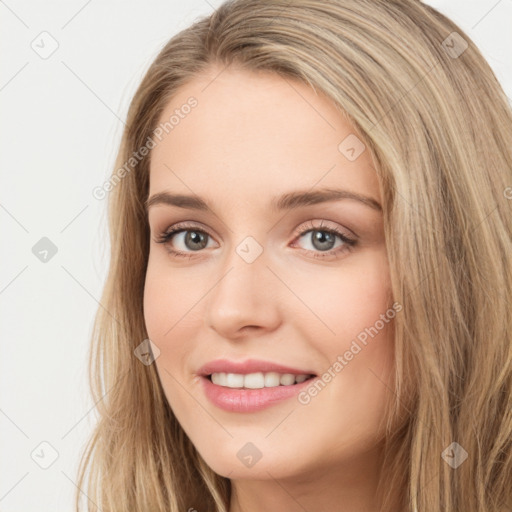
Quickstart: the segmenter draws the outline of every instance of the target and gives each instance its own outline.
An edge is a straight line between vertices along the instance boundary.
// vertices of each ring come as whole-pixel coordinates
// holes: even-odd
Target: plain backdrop
[[[95,407],[88,393],[87,358],[90,334],[108,264],[108,247],[105,211],[106,201],[93,198],[92,190],[106,181],[111,171],[130,99],[149,64],[171,36],[220,5],[221,0],[156,0],[132,2],[116,0],[30,1],[0,0],[2,63],[0,73],[1,135],[0,165],[1,173],[0,199],[1,253],[0,278],[1,337],[0,378],[0,512],[55,512],[72,511],[78,459],[95,420]],[[433,0],[428,2],[450,17],[475,41],[494,70],[508,95],[512,99],[512,0]]]

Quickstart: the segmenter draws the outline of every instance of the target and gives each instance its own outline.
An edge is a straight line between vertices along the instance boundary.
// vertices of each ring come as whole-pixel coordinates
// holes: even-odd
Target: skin
[[[375,494],[382,452],[384,410],[393,386],[393,321],[389,321],[306,406],[293,397],[256,413],[232,413],[218,408],[205,397],[196,371],[205,363],[218,358],[241,360],[255,357],[322,374],[348,349],[358,334],[374,324],[392,305],[382,212],[351,199],[342,199],[275,213],[269,206],[271,197],[294,191],[340,188],[368,196],[381,203],[379,183],[368,149],[352,162],[337,149],[342,139],[357,132],[326,97],[318,95],[306,85],[266,72],[250,72],[230,67],[217,76],[222,68],[213,68],[181,88],[160,117],[164,122],[193,95],[199,103],[151,152],[150,196],[163,191],[201,196],[211,207],[205,212],[161,204],[148,208],[151,241],[144,295],[144,313],[148,335],[161,352],[155,363],[169,404],[185,432],[211,469],[232,481],[230,512],[273,510],[293,512],[307,510],[362,512],[378,510]],[[207,233],[204,248],[194,251],[198,242],[185,241],[186,232],[177,235],[165,245],[154,240],[182,220]],[[335,228],[358,241],[349,251],[339,237],[328,247],[313,243],[310,220],[316,227]],[[259,243],[264,252],[250,264],[240,257],[235,248],[249,235]],[[249,441],[262,453],[261,459],[250,468],[241,463],[236,453]],[[169,247],[192,255],[191,259],[172,257]],[[314,257],[330,250],[338,253],[323,259]]]

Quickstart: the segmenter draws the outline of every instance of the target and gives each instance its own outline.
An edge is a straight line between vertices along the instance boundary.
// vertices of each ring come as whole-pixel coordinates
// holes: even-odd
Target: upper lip
[[[213,373],[223,373],[246,374],[261,372],[275,372],[283,374],[304,375],[315,375],[313,371],[294,368],[275,363],[268,361],[254,359],[250,359],[243,361],[232,361],[225,359],[217,359],[205,364],[197,371],[198,375],[207,376]]]

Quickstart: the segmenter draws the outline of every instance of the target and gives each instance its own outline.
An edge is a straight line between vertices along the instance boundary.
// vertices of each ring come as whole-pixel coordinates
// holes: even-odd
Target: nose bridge
[[[246,237],[227,255],[218,279],[212,289],[207,302],[207,319],[209,326],[225,336],[232,334],[246,326],[268,327],[278,319],[278,307],[276,303],[276,293],[271,292],[271,287],[277,285],[277,281],[267,267],[267,260],[262,246],[252,237]]]

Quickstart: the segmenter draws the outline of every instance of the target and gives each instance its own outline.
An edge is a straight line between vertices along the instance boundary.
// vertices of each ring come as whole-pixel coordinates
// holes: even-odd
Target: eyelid
[[[359,236],[353,231],[345,227],[341,231],[338,227],[338,224],[324,219],[313,219],[302,223],[296,228],[295,228],[292,236],[296,237],[305,233],[306,228],[311,229],[331,229],[339,232],[349,238],[359,239]],[[164,234],[168,233],[171,227],[174,232],[181,229],[186,230],[198,230],[203,231],[208,234],[211,238],[215,239],[215,237],[208,228],[201,223],[196,221],[181,221],[170,225],[160,232]],[[318,221],[319,225],[314,224]]]
[[[338,234],[350,239],[357,240],[360,238],[353,231],[344,227],[340,229],[339,224],[329,221],[322,219],[314,219],[301,223],[294,231],[294,237],[303,235],[306,231],[315,230],[321,230],[334,231]],[[315,224],[318,220],[319,225]]]
[[[338,227],[337,223],[331,223],[334,225],[329,227],[329,222],[324,219],[315,219],[300,224],[294,231],[292,242],[294,245],[297,239],[303,237],[308,233],[312,231],[323,231],[330,232],[342,240],[343,246],[336,249],[331,249],[327,251],[315,251],[299,248],[307,253],[312,253],[313,257],[318,259],[334,257],[337,257],[339,253],[352,250],[357,243],[359,238],[353,231],[343,228],[352,234],[348,234]],[[158,236],[155,242],[167,245],[174,236],[185,231],[194,231],[203,232],[214,241],[215,238],[206,227],[195,221],[182,221],[170,226]],[[194,252],[201,253],[204,249],[197,251],[182,251],[168,248],[169,253],[173,256],[177,257],[181,256],[190,258],[194,256]],[[319,220],[319,226],[314,223]]]
[[[189,230],[192,231],[194,230],[204,232],[209,235],[213,240],[215,237],[208,228],[200,223],[192,221],[182,221],[170,225],[166,228],[160,232],[162,236],[169,233],[175,234],[176,232]]]

